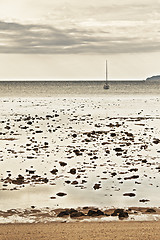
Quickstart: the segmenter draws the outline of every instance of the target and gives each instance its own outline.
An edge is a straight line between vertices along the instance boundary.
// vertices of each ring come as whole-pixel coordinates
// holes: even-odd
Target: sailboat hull
[[[109,85],[107,84],[105,84],[104,87],[104,89],[109,89]]]

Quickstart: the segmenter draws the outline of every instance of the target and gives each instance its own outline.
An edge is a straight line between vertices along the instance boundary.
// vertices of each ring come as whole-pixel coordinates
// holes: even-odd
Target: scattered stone
[[[123,196],[135,197],[136,195],[133,193],[124,193]]]
[[[66,193],[60,192],[55,195],[62,197],[68,195]]]
[[[142,203],[146,202],[149,202],[151,200],[146,199],[142,199],[140,200],[138,201],[140,202],[144,202]]]
[[[68,214],[70,213],[66,210],[67,211],[62,211],[56,216],[58,217],[62,217],[70,215]]]
[[[58,169],[52,169],[54,170],[50,171],[52,174],[56,175],[58,171]]]
[[[82,212],[72,212],[70,215],[71,218],[77,218],[83,216],[84,216],[86,215]]]
[[[125,177],[124,180],[128,180],[135,179],[139,178],[139,175],[134,175],[130,177]]]
[[[145,211],[148,213],[155,213],[157,211],[155,209],[151,208],[150,208]]]
[[[87,214],[89,216],[93,217],[98,216],[100,216],[105,215],[103,214],[105,213],[100,210],[94,211],[96,210],[89,210]]]
[[[67,165],[67,163],[61,161],[59,162],[60,166],[62,166],[63,167]]]
[[[101,188],[100,184],[97,184],[97,183],[93,186],[94,190],[96,190],[100,188]]]
[[[76,174],[76,170],[77,169],[73,168],[71,170],[70,168],[70,173],[74,175]]]

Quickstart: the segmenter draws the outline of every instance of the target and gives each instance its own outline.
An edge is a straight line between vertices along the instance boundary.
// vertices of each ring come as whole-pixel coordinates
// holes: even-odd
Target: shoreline
[[[63,223],[68,222],[72,223],[77,222],[103,222],[101,223],[110,222],[118,222],[122,221],[133,222],[142,221],[144,222],[153,221],[155,222],[160,221],[160,208],[137,207],[125,208],[106,208],[102,209],[102,208],[91,207],[75,208],[77,209],[71,208],[63,208],[65,209],[59,208],[58,209],[44,208],[40,209],[33,206],[31,208],[25,209],[12,209],[5,211],[0,211],[0,224],[21,224],[34,223],[32,224],[39,223]]]
[[[145,240],[149,240],[153,239],[155,240],[159,240],[160,221],[156,222],[151,221],[149,222],[114,222],[98,223],[100,222],[92,223],[94,222],[86,223],[88,222],[82,223],[77,222],[75,223],[50,223],[42,224],[44,223],[28,224],[0,224],[0,240],[7,240],[14,239],[18,240],[23,239],[23,240],[42,239],[46,240],[51,239],[61,240],[64,239],[72,239],[76,240],[80,239],[89,240],[93,239],[98,240],[104,239],[109,240],[113,239],[120,240],[128,239],[141,240],[141,239]]]

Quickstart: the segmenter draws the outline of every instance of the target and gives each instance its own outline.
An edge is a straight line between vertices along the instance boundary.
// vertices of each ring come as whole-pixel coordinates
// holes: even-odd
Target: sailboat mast
[[[104,85],[104,89],[109,89],[108,80],[108,72],[107,59],[106,61],[106,81]]]
[[[106,83],[108,79],[108,71],[107,60],[106,61]]]

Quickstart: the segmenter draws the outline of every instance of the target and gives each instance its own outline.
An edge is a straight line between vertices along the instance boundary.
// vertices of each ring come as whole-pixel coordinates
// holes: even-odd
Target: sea
[[[87,96],[91,95],[96,96],[119,95],[134,95],[134,94],[138,95],[142,94],[149,95],[160,95],[160,81],[135,81],[109,81],[110,88],[107,90],[103,89],[105,81],[0,81],[0,97],[43,97],[66,96],[70,95],[77,96],[83,96],[83,95]]]

